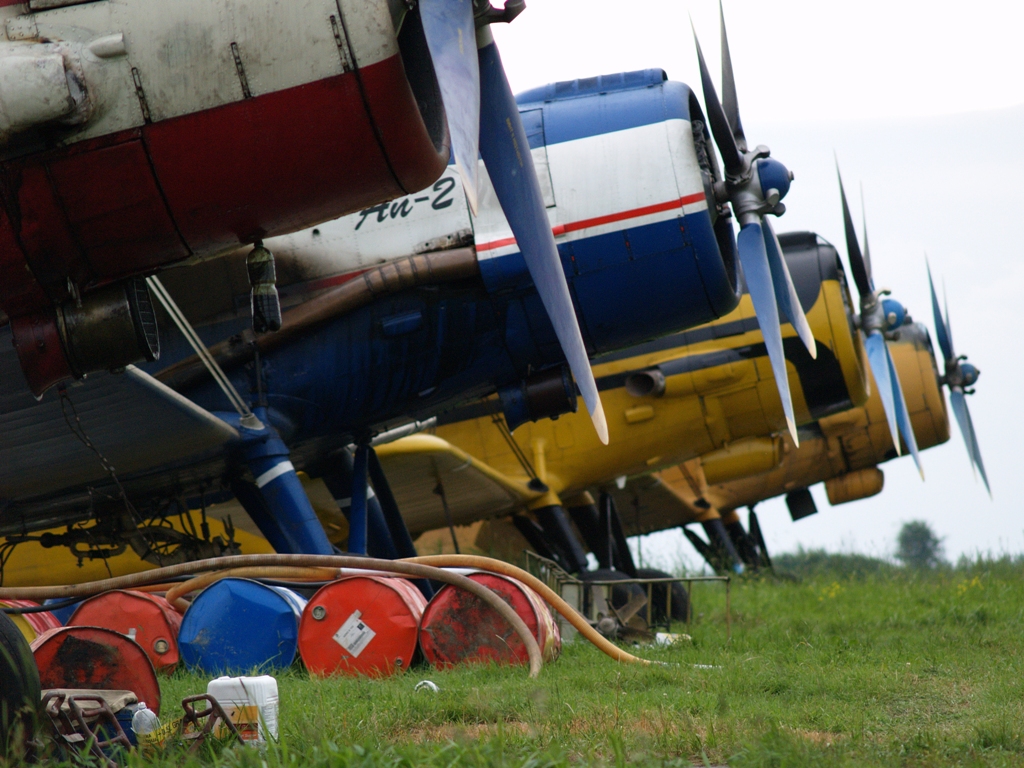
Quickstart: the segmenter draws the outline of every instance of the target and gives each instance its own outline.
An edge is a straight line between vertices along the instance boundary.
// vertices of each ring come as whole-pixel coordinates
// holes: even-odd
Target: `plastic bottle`
[[[221,677],[208,682],[207,693],[217,700],[238,729],[243,741],[252,745],[264,745],[269,738],[276,740],[278,736],[278,719],[279,701],[277,680],[272,676],[265,675],[254,677]]]
[[[137,736],[142,736],[154,732],[160,728],[161,724],[158,715],[146,706],[146,702],[140,702],[137,709],[132,717],[131,726]]]

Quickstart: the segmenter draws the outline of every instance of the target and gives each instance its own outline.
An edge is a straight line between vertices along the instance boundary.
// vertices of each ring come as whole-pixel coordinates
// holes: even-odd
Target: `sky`
[[[781,498],[760,504],[757,510],[770,552],[794,551],[798,546],[891,556],[899,527],[908,520],[926,520],[943,539],[947,556],[1024,552],[1024,512],[1016,497],[1021,487],[1015,465],[1024,418],[1024,402],[1015,394],[1022,374],[1019,294],[1024,290],[1024,233],[1017,221],[1023,200],[1024,158],[1020,146],[1024,128],[1024,50],[1017,37],[1024,26],[1024,3],[977,0],[969,4],[865,0],[855,3],[824,3],[819,0],[726,0],[725,11],[742,120],[750,144],[765,144],[796,176],[776,231],[814,230],[845,252],[834,157],[839,159],[856,221],[861,219],[858,186],[863,186],[876,285],[890,287],[914,317],[933,329],[924,260],[926,252],[937,282],[946,284],[956,350],[981,369],[976,395],[968,400],[992,488],[992,500],[974,477],[959,430],[953,424],[951,441],[921,454],[927,481],[922,483],[909,457],[885,463],[885,490],[876,497],[831,508],[820,485],[812,489],[820,513],[793,524]],[[513,92],[552,81],[654,67],[700,91],[689,13],[717,84],[719,71],[718,2],[654,0],[532,0],[517,21],[494,30]],[[679,532],[643,537],[644,558],[667,564],[699,562]]]

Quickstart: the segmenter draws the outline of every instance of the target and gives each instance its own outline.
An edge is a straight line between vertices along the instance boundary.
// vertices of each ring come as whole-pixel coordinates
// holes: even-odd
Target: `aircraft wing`
[[[444,440],[433,435],[417,434],[380,446],[376,450],[402,515],[413,538],[425,531],[443,527],[448,524],[441,495],[436,490],[442,485],[454,525],[464,525],[480,520],[509,514],[541,494],[531,490],[523,482],[511,479]]]
[[[131,365],[122,374],[96,373],[68,388],[64,399],[54,387],[38,402],[25,385],[16,354],[9,342],[0,354],[0,500],[11,501],[110,481],[99,453],[115,468],[118,477],[179,462],[220,447],[239,436],[233,427]]]
[[[624,488],[620,489],[613,486],[610,491],[614,499],[626,537],[678,526],[695,521],[702,511],[690,505],[679,492],[656,475],[645,475],[628,480]]]

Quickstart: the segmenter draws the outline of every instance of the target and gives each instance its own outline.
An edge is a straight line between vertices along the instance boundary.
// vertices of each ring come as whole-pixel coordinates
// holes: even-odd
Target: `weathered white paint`
[[[0,140],[6,139],[9,134],[41,124],[67,118],[74,110],[75,105],[70,92],[62,55],[51,45],[0,45]]]
[[[97,106],[91,119],[66,141],[72,142],[142,125],[144,121],[131,70],[136,68],[153,122],[192,113],[243,100],[243,92],[231,45],[236,44],[251,94],[256,96],[298,86],[340,74],[345,70],[329,17],[341,15],[351,53],[359,67],[370,66],[398,53],[387,0],[115,0],[97,1],[37,11],[27,15],[25,6],[10,6],[0,9],[9,40],[24,39],[33,31],[47,40],[76,44],[90,94]],[[86,50],[92,42],[122,33],[127,55],[102,57]],[[315,114],[295,118],[316,120]]]

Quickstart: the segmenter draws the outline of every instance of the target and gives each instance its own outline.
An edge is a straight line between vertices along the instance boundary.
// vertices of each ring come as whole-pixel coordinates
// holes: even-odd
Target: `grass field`
[[[282,739],[264,755],[252,749],[230,749],[204,755],[196,764],[262,766],[437,766],[687,765],[776,766],[807,765],[1024,765],[1024,672],[1021,653],[1024,600],[1024,563],[1008,560],[979,562],[918,573],[864,558],[802,556],[787,561],[804,572],[801,578],[745,580],[733,584],[733,640],[726,643],[722,587],[695,587],[693,643],[664,649],[640,648],[636,653],[667,664],[648,667],[618,665],[582,641],[566,647],[560,660],[545,668],[539,680],[530,681],[523,668],[469,667],[443,672],[423,667],[384,681],[342,678],[312,680],[298,670],[280,676]],[[164,714],[184,695],[205,691],[206,678],[180,672],[164,682]],[[192,762],[173,752],[135,764],[179,766]],[[440,693],[413,692],[422,678],[438,683]]]

